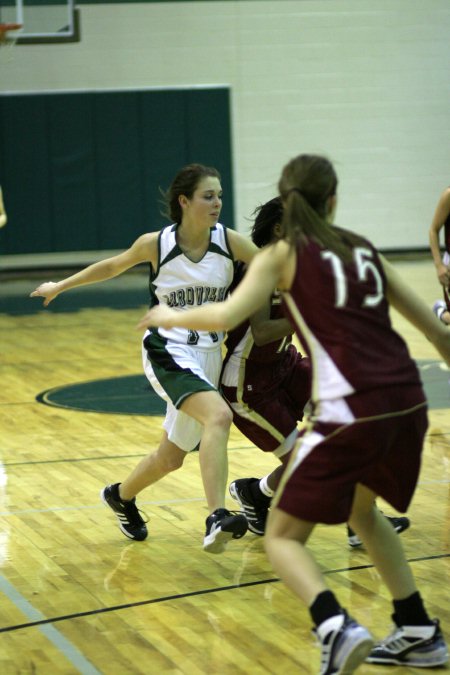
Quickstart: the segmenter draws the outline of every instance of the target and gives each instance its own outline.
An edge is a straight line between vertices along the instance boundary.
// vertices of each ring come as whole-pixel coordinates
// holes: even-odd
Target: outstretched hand
[[[445,288],[449,288],[450,284],[450,266],[448,266],[443,263],[437,268],[437,273],[438,279],[441,284]]]
[[[52,300],[59,294],[58,283],[54,282],[45,282],[39,286],[32,292],[31,292],[29,297],[43,297],[44,299],[43,306],[47,307]]]
[[[159,304],[147,311],[136,326],[137,329],[146,329],[150,327],[160,327],[168,329],[176,325],[172,322],[178,314],[179,318],[179,312],[170,308],[163,304]]]

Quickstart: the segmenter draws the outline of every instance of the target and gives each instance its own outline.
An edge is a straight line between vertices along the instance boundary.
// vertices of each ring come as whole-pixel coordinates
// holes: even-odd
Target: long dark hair
[[[351,259],[352,255],[351,245],[357,243],[361,243],[361,239],[352,233],[344,234],[328,222],[329,206],[329,198],[336,194],[338,179],[332,163],[325,157],[315,155],[303,154],[294,158],[284,167],[278,185],[284,208],[283,227],[283,236],[293,245],[302,245],[309,239],[313,239],[324,248],[332,250],[346,261]]]
[[[270,243],[273,238],[275,225],[282,223],[283,215],[283,207],[281,197],[278,196],[257,207],[253,213],[255,217],[254,223],[251,232],[252,241],[260,248]]]
[[[179,203],[179,198],[182,194],[191,200],[193,194],[201,180],[206,177],[215,177],[221,180],[221,176],[217,169],[196,163],[192,163],[179,170],[167,191],[160,190],[162,195],[165,208],[164,207],[163,215],[176,224],[180,224],[182,219],[182,209]]]

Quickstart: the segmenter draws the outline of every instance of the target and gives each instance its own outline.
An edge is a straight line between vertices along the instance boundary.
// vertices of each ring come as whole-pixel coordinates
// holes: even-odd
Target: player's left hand
[[[45,282],[39,286],[32,292],[31,292],[29,297],[43,297],[44,299],[43,306],[47,307],[52,300],[57,297],[60,292],[60,287],[57,282]]]

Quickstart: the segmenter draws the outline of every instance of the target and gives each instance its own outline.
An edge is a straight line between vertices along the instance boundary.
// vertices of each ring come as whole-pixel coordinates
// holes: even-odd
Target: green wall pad
[[[8,213],[8,226],[0,230],[0,250],[3,255],[35,253],[126,249],[140,234],[161,229],[168,221],[162,216],[161,189],[166,191],[178,169],[189,163],[196,162],[216,167],[221,174],[224,199],[221,221],[229,227],[234,227],[233,217],[232,170],[230,129],[230,93],[228,87],[209,88],[22,94],[0,95],[0,180]]]

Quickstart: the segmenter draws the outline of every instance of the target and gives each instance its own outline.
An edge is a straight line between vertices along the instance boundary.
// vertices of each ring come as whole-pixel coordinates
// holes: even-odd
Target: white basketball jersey
[[[165,304],[180,311],[201,305],[223,301],[233,280],[234,262],[226,234],[226,228],[218,222],[210,231],[210,241],[208,249],[202,259],[197,262],[190,260],[179,247],[176,238],[177,225],[169,225],[159,232],[158,267],[156,271],[152,271],[150,277],[150,306],[157,304]],[[188,330],[183,328],[162,329],[158,328],[158,334],[172,342],[187,344],[200,349],[216,349],[224,339],[224,333]]]

